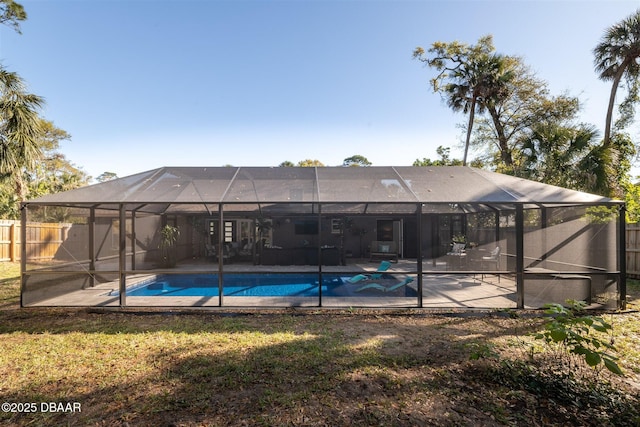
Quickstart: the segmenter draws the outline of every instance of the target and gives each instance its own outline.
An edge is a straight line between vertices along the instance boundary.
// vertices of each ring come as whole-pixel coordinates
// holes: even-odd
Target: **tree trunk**
[[[498,113],[495,109],[495,107],[488,107],[488,110],[494,124],[500,152],[500,157],[503,165],[511,169],[513,166],[513,160],[512,153],[508,145],[508,139],[505,134],[505,130],[504,127],[500,121]]]
[[[468,126],[467,131],[465,146],[463,161],[463,166],[467,166],[467,159],[468,151],[470,143],[471,134],[474,121],[476,101],[476,97],[473,97],[471,103]]]
[[[613,80],[612,87],[610,95],[609,103],[607,111],[603,144],[604,148],[608,148],[610,144],[611,132],[611,127],[613,111],[617,89],[624,73],[630,61],[626,59],[620,66],[615,75]]]

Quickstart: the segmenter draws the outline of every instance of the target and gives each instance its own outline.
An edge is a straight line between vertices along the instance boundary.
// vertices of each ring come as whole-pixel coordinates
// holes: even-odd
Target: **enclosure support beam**
[[[516,225],[515,223],[516,232],[516,288],[517,308],[522,309],[524,308],[524,236],[524,213],[522,204],[516,204]]]
[[[27,274],[26,276],[27,256],[27,215],[28,209],[26,204],[23,204],[21,210],[21,219],[20,242],[21,242],[20,249],[21,286],[20,297],[20,306],[24,308],[24,303],[23,299],[26,288]]]
[[[423,285],[422,244],[422,203],[417,203],[417,215],[416,222],[417,246],[416,250],[417,262],[417,278],[418,300],[418,307],[423,309]]]
[[[431,219],[430,221],[431,229],[431,240],[430,238],[431,243],[430,248],[431,252],[430,256],[432,260],[432,267],[436,268],[437,264],[437,260],[440,255],[440,247],[439,234],[438,219],[437,215],[430,215]]]
[[[120,204],[119,207],[119,269],[119,290],[120,308],[126,308],[126,276],[125,272],[126,268],[126,229],[125,231],[126,212],[124,204]]]
[[[500,211],[496,209],[494,214],[495,228],[494,233],[495,231],[495,242],[499,242],[500,240]]]
[[[625,310],[626,308],[626,291],[627,293],[626,279],[626,209],[625,205],[621,205],[619,212],[619,246],[618,251],[620,275],[619,282],[619,297],[618,305],[620,309]]]
[[[88,232],[89,268],[90,273],[89,280],[89,284],[91,287],[95,286],[95,270],[96,266],[95,243],[95,207],[91,207],[89,217]]]
[[[131,261],[131,270],[136,270],[136,210],[134,209],[131,214],[131,246],[132,250]]]
[[[542,252],[540,257],[542,261],[542,266],[544,267],[546,263],[545,262],[548,257],[548,240],[547,236],[548,220],[548,210],[545,206],[541,206],[541,227],[543,231],[541,236]]]
[[[224,255],[224,251],[223,247],[224,243],[224,225],[223,204],[220,203],[218,206],[219,217],[218,232],[218,247],[216,252],[218,259],[218,286],[219,306],[222,307],[223,305],[223,277]]]
[[[323,284],[322,275],[322,266],[323,262],[322,255],[322,244],[318,244],[318,281],[319,285],[318,302],[318,306],[322,308],[322,282]],[[321,240],[322,232],[322,208],[321,204],[318,204],[318,235]]]

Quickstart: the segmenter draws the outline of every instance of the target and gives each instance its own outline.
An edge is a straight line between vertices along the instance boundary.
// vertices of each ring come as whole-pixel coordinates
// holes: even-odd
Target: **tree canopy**
[[[69,139],[70,135],[42,118],[40,112],[44,104],[43,98],[28,92],[26,83],[18,74],[7,70],[4,66],[0,65],[0,214],[9,218],[18,218],[18,203],[29,197],[76,188],[87,184],[89,177],[81,170],[68,161],[65,156],[57,151],[61,140]],[[26,19],[26,13],[21,5],[12,0],[0,0],[0,23],[11,27],[20,33],[20,22]]]
[[[20,33],[20,22],[27,19],[27,15],[22,5],[18,3],[13,0],[0,0],[0,25],[6,25],[13,28],[16,32]]]
[[[456,166],[464,164],[461,160],[457,159],[452,159],[450,155],[450,147],[439,146],[436,151],[440,158],[436,160],[432,160],[429,158],[417,159],[413,162],[412,166]]]
[[[463,159],[461,164],[466,165],[471,136],[476,112],[483,113],[490,104],[500,100],[504,95],[507,85],[514,77],[514,71],[512,63],[508,57],[495,53],[492,36],[488,35],[481,38],[476,45],[467,45],[456,41],[449,43],[435,42],[427,52],[432,56],[426,56],[424,49],[420,46],[414,50],[413,57],[438,71],[438,75],[430,80],[434,91],[440,93],[446,100],[448,106],[454,110],[469,114]]]
[[[465,153],[462,164],[467,165],[467,153],[471,144],[480,154],[479,163],[490,166],[497,171],[553,184],[619,198],[631,163],[620,158],[635,153],[631,140],[621,135],[615,138],[614,143],[600,145],[596,126],[578,122],[578,116],[581,106],[578,98],[567,94],[551,95],[546,82],[538,78],[520,57],[499,54],[494,49],[492,36],[483,36],[474,46],[455,41],[446,43],[440,41],[433,43],[428,52],[418,46],[412,56],[437,71],[431,82],[434,92],[441,94],[451,109],[469,114],[466,130]],[[450,157],[439,147],[440,160],[423,159],[414,161],[414,165],[444,165],[452,163]],[[634,105],[628,97],[627,102],[622,104],[624,123],[628,123]],[[638,91],[629,91],[637,96]]]
[[[365,167],[367,166],[371,166],[372,164],[367,158],[361,155],[354,155],[344,159],[343,164],[343,166],[361,166]]]

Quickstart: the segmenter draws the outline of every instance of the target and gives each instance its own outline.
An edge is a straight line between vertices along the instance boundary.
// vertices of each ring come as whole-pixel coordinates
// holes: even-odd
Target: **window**
[[[342,221],[339,219],[332,219],[331,222],[331,234],[341,234],[342,228]]]
[[[225,221],[224,224],[224,242],[232,242],[234,241],[233,236],[234,238],[234,224],[236,224],[232,221]]]
[[[377,220],[377,241],[394,241],[394,220]]]

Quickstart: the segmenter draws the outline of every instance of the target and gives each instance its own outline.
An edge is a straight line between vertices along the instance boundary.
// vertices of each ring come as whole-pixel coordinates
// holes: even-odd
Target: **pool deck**
[[[422,309],[447,309],[451,308],[478,309],[516,308],[516,284],[509,275],[476,274],[446,271],[446,264],[436,264],[429,260],[424,262],[422,302]],[[418,296],[405,297],[403,292],[386,293],[371,291],[366,294],[351,293],[347,296],[322,298],[321,305],[318,297],[295,297],[291,296],[271,297],[223,296],[222,305],[218,296],[198,297],[174,296],[126,296],[126,307],[150,307],[154,308],[171,307],[220,308],[231,309],[254,308],[320,307],[333,308],[419,308]],[[75,306],[120,307],[120,298],[108,294],[118,290],[118,283],[113,281],[99,284],[95,286],[38,302],[28,306]],[[270,272],[275,273],[298,272],[318,272],[318,266],[264,266],[239,263],[224,265],[224,273],[244,272],[249,273]],[[322,266],[322,273],[338,273],[349,276],[359,273],[374,273],[380,263],[366,260],[351,260],[347,266]],[[398,282],[409,276],[415,277],[416,260],[401,260],[392,265],[386,273],[394,275]],[[214,272],[218,265],[195,260],[172,269],[170,273],[193,272]],[[127,286],[131,286],[153,274],[151,269],[136,275],[127,275]],[[408,285],[417,291],[417,280]],[[358,284],[348,285],[355,288]]]

